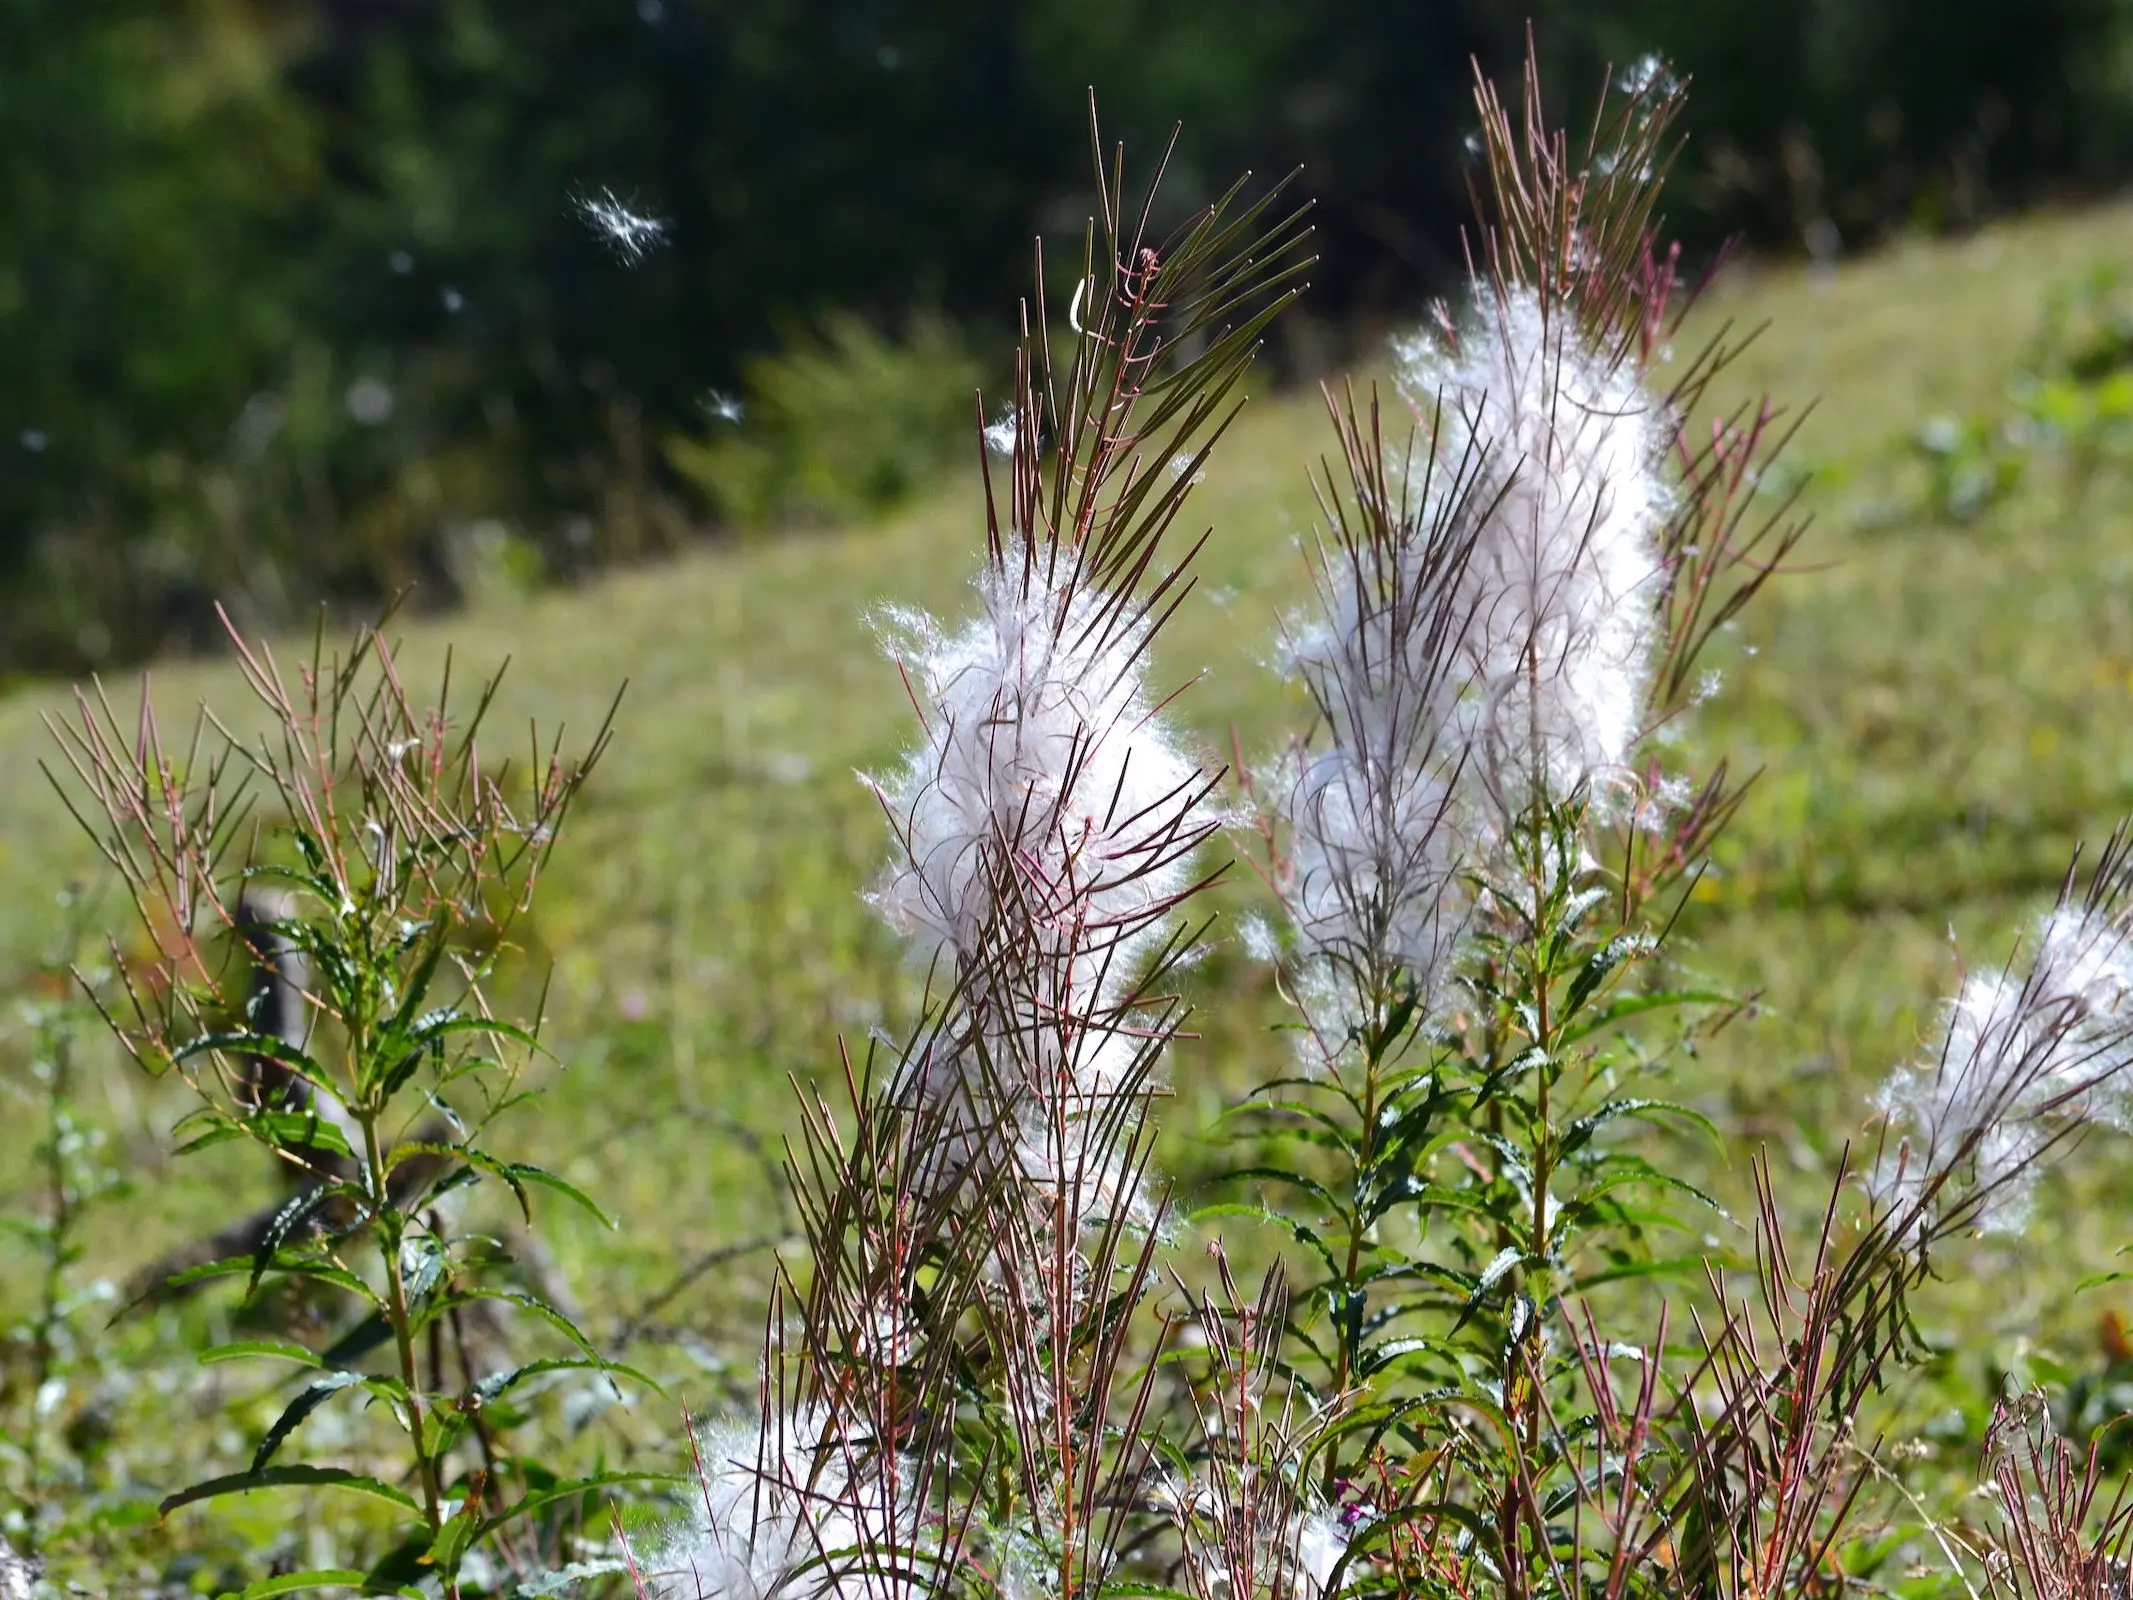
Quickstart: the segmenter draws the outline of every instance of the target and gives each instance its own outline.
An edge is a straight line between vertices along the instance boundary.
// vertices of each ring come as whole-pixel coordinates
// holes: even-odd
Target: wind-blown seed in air
[[[626,265],[636,265],[666,240],[669,225],[666,220],[638,212],[619,198],[611,189],[604,188],[575,197],[573,208],[580,220]]]

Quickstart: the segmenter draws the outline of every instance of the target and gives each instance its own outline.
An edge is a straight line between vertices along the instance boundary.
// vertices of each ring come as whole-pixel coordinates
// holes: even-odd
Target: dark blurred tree
[[[1316,201],[1317,253],[1311,308],[1323,316],[1402,314],[1456,277],[1458,228],[1468,209],[1460,134],[1471,122],[1472,59],[1503,59],[1516,34],[1481,6],[1411,0],[1325,0],[1309,6],[1224,0],[1030,0],[1024,36],[1046,122],[1065,138],[1084,112],[1085,85],[1095,85],[1107,124],[1145,150],[1184,122],[1177,197],[1197,202],[1246,167],[1271,177],[1301,164],[1303,190]]]
[[[2070,194],[2097,193],[2123,181],[2133,149],[2133,7],[2124,0],[1760,0],[1754,5],[1713,5],[1700,0],[1545,0],[1537,6],[1539,39],[1556,83],[1591,83],[1606,62],[1626,63],[1656,52],[1692,75],[1686,163],[1673,202],[1692,234],[1708,242],[1737,231],[1757,240],[1819,250],[1870,244],[1897,228],[1967,226],[1996,211]]]
[[[211,573],[202,551],[205,507],[185,492],[191,463],[218,452],[266,363],[297,331],[290,285],[300,258],[288,223],[319,179],[309,122],[282,79],[293,19],[226,0],[0,0],[0,536],[0,664],[94,659],[117,644],[152,648],[167,596],[199,590]]]
[[[328,158],[340,181],[308,316],[344,349],[374,344],[378,360],[400,360],[408,426],[440,439],[481,441],[488,459],[520,475],[479,488],[491,507],[528,519],[551,567],[636,549],[657,533],[601,518],[592,550],[582,532],[619,460],[645,457],[647,437],[691,419],[709,388],[732,384],[744,357],[836,307],[891,322],[915,304],[965,309],[984,302],[1025,248],[1035,181],[1050,153],[1025,117],[1014,33],[986,0],[922,4],[823,3],[819,0],[622,0],[594,6],[567,0],[458,1],[379,16],[375,7],[343,7],[333,41],[298,80],[328,113]],[[609,191],[666,225],[662,243],[634,265],[620,264],[574,213],[572,199]]]

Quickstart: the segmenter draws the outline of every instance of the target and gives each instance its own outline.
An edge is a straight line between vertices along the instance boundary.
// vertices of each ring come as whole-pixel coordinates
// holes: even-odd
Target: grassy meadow
[[[1724,384],[1814,406],[1794,449],[1816,520],[1798,563],[1713,650],[1723,685],[1684,732],[1689,750],[1759,774],[1720,859],[1683,917],[1679,959],[1760,1002],[1676,1072],[1681,1094],[1715,1117],[1725,1138],[1688,1156],[1723,1200],[1740,1203],[1759,1146],[1805,1204],[1867,1118],[1872,1085],[1915,1046],[1964,961],[1997,961],[2082,839],[2099,842],[2133,805],[2133,483],[2109,461],[2084,478],[2039,460],[2009,497],[1967,522],[1934,514],[1913,437],[1930,417],[1997,415],[2055,292],[2133,251],[2133,209],[2010,223],[1956,243],[1911,245],[1834,271],[1739,268],[1708,295],[1682,342],[1726,319],[1770,326]],[[620,1223],[613,1232],[558,1210],[549,1239],[596,1340],[678,1383],[672,1394],[698,1408],[748,1386],[773,1242],[786,1226],[775,1172],[793,1090],[910,1013],[915,981],[859,896],[883,857],[884,823],[854,772],[888,766],[911,732],[908,701],[862,619],[886,602],[957,611],[983,538],[974,470],[883,526],[779,537],[406,627],[405,670],[432,679],[450,646],[459,675],[510,660],[497,735],[535,719],[587,738],[626,679],[614,746],[573,818],[527,933],[528,971],[551,967],[542,1104],[515,1129],[525,1151],[591,1192]],[[1303,592],[1297,541],[1314,521],[1305,470],[1332,441],[1315,393],[1255,396],[1210,468],[1197,513],[1215,532],[1159,659],[1168,680],[1198,677],[1179,707],[1210,751],[1269,751],[1301,709],[1266,669],[1275,618]],[[1920,1300],[1922,1326],[1950,1350],[1917,1401],[1921,1420],[1987,1403],[1999,1368],[2042,1359],[2079,1374],[2103,1369],[2119,1290],[2073,1290],[2133,1240],[2133,1184],[2123,1146],[2099,1135],[2063,1162],[2025,1239],[1978,1244],[1971,1268]],[[235,1144],[174,1164],[167,1151],[182,1095],[142,1082],[91,1038],[81,1098],[112,1135],[134,1190],[92,1215],[79,1277],[121,1279],[273,1189],[255,1153]],[[0,698],[0,975],[25,988],[66,941],[61,889],[86,889],[92,928],[120,911],[39,768],[68,691],[52,686]],[[1171,1163],[1189,1187],[1222,1163],[1191,1132],[1283,1050],[1266,978],[1225,943],[1194,976],[1208,1029],[1172,1063]],[[229,666],[203,660],[156,671],[152,693],[169,719],[204,700],[242,720],[242,686]],[[35,1207],[36,1102],[24,1098],[0,1125],[0,1205]],[[0,1247],[0,1321],[28,1305],[35,1264]],[[641,1401],[612,1448],[675,1434],[673,1408]],[[1255,897],[1243,870],[1219,894],[1218,939]],[[2046,1346],[2016,1348],[2021,1327],[2046,1328]]]

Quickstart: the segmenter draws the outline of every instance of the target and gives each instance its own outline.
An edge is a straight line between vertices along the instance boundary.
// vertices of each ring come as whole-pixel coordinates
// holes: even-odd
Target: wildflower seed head
[[[1076,1015],[1117,1003],[1163,935],[1168,913],[1190,884],[1189,857],[1214,826],[1206,778],[1152,711],[1144,689],[1145,626],[1123,624],[1101,595],[996,563],[979,579],[980,614],[952,633],[910,612],[889,616],[883,628],[912,685],[924,736],[899,770],[871,782],[896,833],[890,868],[870,899],[891,926],[908,936],[921,964],[946,956],[976,964],[1003,933],[1048,955],[1061,975],[1054,1002]]]
[[[1156,1208],[1144,1190],[1141,1153],[1132,1132],[1134,1103],[1147,1100],[1167,1030],[1065,1016],[1058,1007],[1010,993],[966,993],[967,1034],[923,1055],[914,1064],[924,1097],[954,1109],[936,1152],[942,1179],[960,1184],[977,1172],[996,1171],[1038,1220],[1065,1215],[1084,1227],[1119,1217],[1146,1228],[1158,1223]]]
[[[1299,984],[1322,1048],[1339,1040],[1397,984],[1412,988],[1430,1011],[1445,987],[1464,920],[1461,752],[1447,738],[1461,696],[1455,654],[1461,631],[1459,584],[1472,534],[1459,520],[1468,503],[1452,484],[1430,517],[1415,516],[1385,477],[1386,461],[1349,434],[1353,508],[1341,505],[1332,538],[1319,548],[1311,610],[1290,623],[1280,668],[1304,689],[1319,713],[1321,738],[1280,763],[1269,788],[1276,834],[1286,840],[1275,878],[1292,926]]]
[[[880,1474],[852,1471],[855,1458],[825,1408],[805,1407],[767,1428],[755,1419],[731,1419],[705,1425],[698,1434],[699,1484],[690,1518],[650,1553],[643,1578],[652,1600],[851,1600],[892,1591],[889,1583],[862,1570],[869,1550],[914,1551],[919,1534],[913,1506],[886,1504]]]
[[[1883,1085],[1877,1103],[1896,1139],[1870,1181],[1878,1197],[1891,1208],[1913,1205],[1937,1180],[1960,1179],[1940,1203],[1969,1197],[1976,1226],[1989,1233],[2018,1234],[2027,1224],[2039,1159],[2068,1127],[2085,1120],[2123,1125],[2128,1097],[2124,1077],[2133,1060],[2133,950],[2126,927],[2105,908],[2062,905],[2041,920],[2028,966],[1975,972],[1965,979],[1945,1011],[1939,1050],[1932,1062],[1898,1068]]]
[[[1454,796],[1444,774],[1429,767],[1396,767],[1376,761],[1374,752],[1349,746],[1326,750],[1298,764],[1286,786],[1284,808],[1292,839],[1281,882],[1301,953],[1333,990],[1319,1008],[1332,1007],[1324,1029],[1344,1033],[1357,1007],[1338,1000],[1338,991],[1353,988],[1360,999],[1402,976],[1430,1003],[1444,992],[1465,918],[1458,880],[1460,848],[1449,819]]]
[[[1462,576],[1459,694],[1450,729],[1484,809],[1500,820],[1541,799],[1562,802],[1588,788],[1600,799],[1622,791],[1643,718],[1663,575],[1658,539],[1675,503],[1664,469],[1670,428],[1664,405],[1645,391],[1631,362],[1597,349],[1566,308],[1545,306],[1533,291],[1516,286],[1483,294],[1474,325],[1455,343],[1424,334],[1398,347],[1400,387],[1423,414],[1439,418],[1436,460],[1474,462],[1478,480],[1466,496],[1474,521],[1471,554]]]

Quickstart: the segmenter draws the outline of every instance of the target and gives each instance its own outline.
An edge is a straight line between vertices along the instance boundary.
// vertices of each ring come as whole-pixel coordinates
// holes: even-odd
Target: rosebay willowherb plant
[[[1164,542],[1236,404],[1235,388],[1301,267],[1299,221],[1236,189],[1165,237],[1150,231],[1154,196],[1129,210],[1120,157],[1104,163],[1099,144],[1099,201],[1062,327],[1039,301],[1026,320],[1011,409],[986,431],[989,526],[974,619],[954,628],[898,613],[883,621],[920,719],[920,740],[899,771],[874,780],[895,844],[873,902],[909,940],[933,992],[924,1024],[899,1048],[848,1074],[853,1134],[818,1104],[794,1167],[814,1263],[792,1331],[775,1308],[759,1416],[706,1430],[702,1513],[645,1563],[652,1592],[685,1595],[1107,1592],[1133,1570],[1153,1529],[1164,1321],[1154,1310],[1164,1197],[1147,1182],[1155,1071],[1183,1016],[1167,989],[1196,942],[1188,905],[1211,881],[1193,857],[1220,826],[1214,773],[1179,739],[1146,675],[1149,644],[1188,591],[1191,551],[1167,556]]]
[[[492,1010],[490,989],[570,806],[608,739],[605,726],[578,759],[536,744],[526,765],[491,760],[478,739],[495,681],[463,712],[451,704],[449,670],[434,707],[412,697],[384,635],[365,628],[340,655],[319,642],[291,679],[270,650],[230,633],[259,710],[260,732],[243,736],[204,708],[182,745],[167,743],[146,687],[136,719],[123,720],[101,693],[78,695],[76,717],[53,726],[74,782],[54,780],[133,898],[139,938],[111,941],[112,984],[92,991],[129,1054],[149,1074],[179,1076],[200,1101],[179,1126],[184,1154],[249,1141],[291,1174],[289,1200],[218,1235],[219,1249],[150,1292],[225,1279],[241,1284],[247,1306],[277,1286],[310,1296],[318,1339],[252,1338],[202,1351],[203,1362],[260,1358],[307,1373],[244,1470],[171,1492],[162,1510],[254,1489],[292,1486],[351,1492],[395,1507],[407,1524],[391,1556],[370,1572],[342,1568],[276,1577],[281,1588],[363,1585],[400,1589],[427,1577],[451,1596],[473,1551],[522,1573],[555,1563],[535,1515],[612,1480],[568,1481],[511,1443],[519,1406],[550,1373],[616,1373],[555,1302],[512,1275],[509,1251],[463,1210],[467,1191],[486,1183],[508,1192],[530,1227],[536,1188],[591,1208],[591,1201],[552,1173],[492,1152],[495,1123],[526,1100],[536,1032]],[[292,1463],[305,1421],[336,1402],[391,1419],[400,1458],[358,1430],[347,1463]],[[556,1348],[532,1360],[506,1353],[503,1316],[543,1329]]]
[[[2081,1117],[2108,1114],[2127,1039],[2123,839],[2046,922],[2030,977],[1973,978],[1953,1009],[1938,1067],[1896,1074],[1883,1098],[1883,1151],[1862,1197],[1838,1184],[1811,1257],[1796,1259],[1765,1175],[1759,1176],[1753,1287],[1744,1295],[1696,1224],[1715,1209],[1668,1166],[1664,1126],[1709,1127],[1663,1093],[1667,1056],[1740,1008],[1671,982],[1663,940],[1737,798],[1723,771],[1687,772],[1661,735],[1693,698],[1698,652],[1778,568],[1803,531],[1787,499],[1757,493],[1786,435],[1767,401],[1712,422],[1704,396],[1734,354],[1724,338],[1672,364],[1680,296],[1649,219],[1680,91],[1657,70],[1632,75],[1580,153],[1544,126],[1530,68],[1520,117],[1479,87],[1486,190],[1468,306],[1400,348],[1400,385],[1416,423],[1406,445],[1387,445],[1377,405],[1333,404],[1347,477],[1321,488],[1331,533],[1314,554],[1314,602],[1288,629],[1284,659],[1318,711],[1317,725],[1260,786],[1270,873],[1290,926],[1263,939],[1306,1023],[1299,1074],[1264,1087],[1239,1123],[1284,1156],[1241,1171],[1303,1250],[1286,1365],[1330,1422],[1315,1452],[1322,1495],[1355,1529],[1345,1566],[1363,1591],[1798,1594],[1826,1581],[1872,1475],[1847,1426],[1905,1339],[1905,1297],[1948,1237],[2018,1202],[2028,1168]],[[1689,1276],[1699,1357],[1685,1374],[1662,1377],[1668,1299],[1609,1287]]]
[[[1997,1406],[1985,1446],[1985,1468],[2005,1507],[2006,1541],[1976,1556],[1988,1593],[2016,1596],[2020,1600],[2106,1600],[2126,1593],[2133,1570],[2133,1511],[2123,1484],[2103,1503],[2104,1474],[2095,1441],[2078,1465],[2073,1450],[2056,1432],[2041,1396],[2025,1395]]]
[[[110,1360],[100,1335],[116,1291],[102,1279],[84,1280],[84,1232],[94,1212],[127,1199],[132,1185],[106,1134],[83,1114],[80,1036],[94,1022],[78,1003],[48,991],[22,1003],[15,1018],[22,1038],[10,1041],[25,1071],[0,1078],[0,1095],[18,1118],[41,1127],[35,1153],[39,1205],[0,1213],[0,1236],[26,1252],[36,1265],[35,1304],[0,1321],[0,1389],[19,1397],[0,1432],[0,1482],[19,1517],[9,1528],[31,1558],[92,1500],[93,1466],[65,1447],[68,1433],[95,1439],[94,1394]],[[66,946],[78,949],[83,913],[79,896],[69,893]],[[67,978],[63,957],[40,971],[41,987],[58,990]]]
[[[1874,1158],[1830,1173],[1827,1206],[1800,1231],[1758,1158],[1753,1216],[1736,1225],[1681,1177],[1672,1138],[1716,1130],[1663,1092],[1669,1060],[1744,1006],[1676,978],[1666,938],[1739,797],[1722,764],[1693,772],[1667,730],[1704,693],[1699,654],[1782,565],[1803,527],[1767,472],[1786,430],[1767,401],[1712,420],[1707,400],[1737,345],[1673,358],[1685,295],[1652,223],[1680,89],[1655,68],[1619,85],[1582,148],[1545,126],[1530,68],[1519,113],[1479,86],[1486,187],[1468,305],[1400,349],[1407,439],[1389,438],[1379,404],[1333,403],[1343,474],[1319,485],[1327,523],[1282,658],[1316,718],[1249,791],[1286,928],[1254,936],[1300,1015],[1296,1064],[1228,1119],[1258,1157],[1227,1180],[1241,1196],[1180,1217],[1152,1167],[1152,1115],[1210,882],[1216,784],[1147,684],[1148,647],[1190,586],[1163,543],[1228,415],[1229,393],[1295,267],[1295,227],[1232,195],[1160,243],[1124,208],[1115,164],[1064,323],[1032,315],[1013,407],[982,433],[1004,458],[971,620],[884,619],[920,725],[906,763],[871,783],[891,826],[891,863],[871,896],[929,980],[923,1024],[845,1067],[838,1097],[809,1096],[790,1164],[810,1257],[781,1279],[770,1307],[758,1407],[696,1434],[699,1505],[634,1567],[642,1590],[663,1597],[989,1595],[1741,1597],[1833,1595],[1887,1482],[1858,1419],[1912,1343],[1908,1299],[1959,1234],[2013,1220],[2038,1156],[2087,1120],[2113,1117],[2133,1026],[2124,958],[2133,854],[2122,834],[2046,920],[2026,963],[1964,985],[1931,1065],[1899,1071],[1872,1109]],[[2024,1557],[2027,1573],[2105,1571],[2076,1529],[2071,1555]],[[1280,1258],[1247,1293],[1230,1264],[1245,1249]],[[1709,1243],[1706,1225],[1737,1228],[1739,1253]]]

